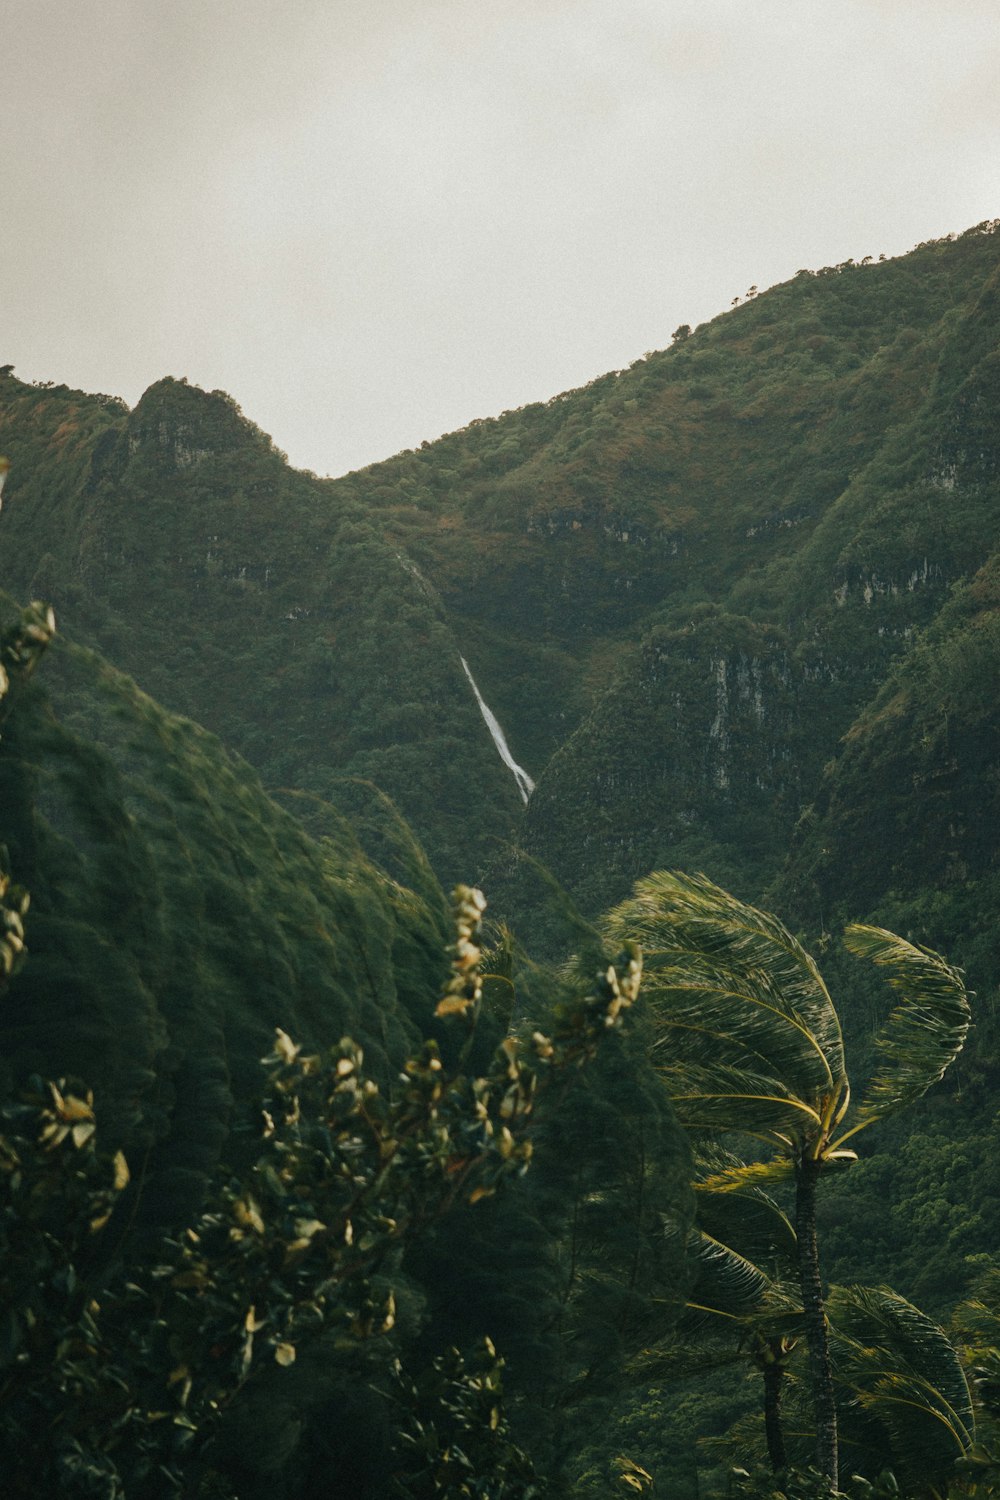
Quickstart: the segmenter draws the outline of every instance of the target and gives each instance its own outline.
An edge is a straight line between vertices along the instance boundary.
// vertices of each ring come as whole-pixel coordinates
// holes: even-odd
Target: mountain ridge
[[[0,566],[13,594],[52,598],[63,635],[0,739],[0,809],[12,873],[30,890],[29,960],[4,998],[3,1088],[28,1071],[83,1073],[101,1101],[100,1129],[142,1163],[142,1229],[181,1223],[248,1144],[238,1130],[275,1024],[311,1047],[353,1034],[377,1077],[390,1077],[413,1039],[431,1032],[448,936],[439,881],[480,880],[499,925],[477,1049],[522,1015],[541,1025],[560,980],[542,961],[579,947],[574,973],[598,962],[592,920],[653,867],[699,869],[748,900],[779,910],[820,956],[862,1080],[888,1000],[854,973],[835,934],[846,919],[870,920],[949,953],[977,992],[975,1033],[958,1070],[825,1192],[827,1270],[845,1284],[876,1275],[943,1315],[995,1254],[998,1194],[992,1147],[996,1094],[1000,789],[1000,224],[989,224],[892,261],[802,273],[621,373],[332,481],[294,470],[227,394],[159,380],[136,405],[0,376],[0,447],[13,461],[0,527]],[[652,1269],[664,1248],[660,1211],[645,1193],[648,1174],[666,1166],[663,1203],[680,1202],[689,1171],[656,1070],[656,1032],[640,1015],[624,1044],[575,1077],[523,1196],[470,1206],[413,1256],[399,1285],[399,1346],[424,1358],[503,1329],[521,1428],[558,1465],[592,1465],[580,1493],[606,1493],[605,1459],[632,1451],[697,1495],[702,1402],[614,1376],[626,1308],[645,1341],[647,1304],[633,1302],[637,1226],[648,1222]],[[352,1438],[356,1411],[382,1386],[349,1368],[318,1396],[304,1361],[298,1387],[321,1443],[306,1432],[296,1460],[329,1483],[329,1431]],[[253,1403],[236,1431],[253,1439],[259,1494],[277,1494],[278,1434],[299,1441],[289,1396],[271,1412]],[[470,675],[535,787],[526,805],[481,710]],[[365,1483],[384,1465],[388,1438],[380,1408],[361,1426]],[[719,1434],[733,1427],[733,1398],[708,1387]],[[571,1421],[559,1405],[585,1369]]]
[[[398,802],[446,880],[513,867],[496,843],[525,847],[592,910],[619,896],[649,865],[714,860],[748,891],[775,879],[798,815],[814,796],[821,770],[896,658],[934,618],[952,587],[986,564],[1000,521],[994,437],[998,238],[993,221],[895,259],[801,272],[627,369],[330,481],[294,469],[228,396],[164,379],[129,412],[112,399],[0,380],[0,438],[14,464],[0,530],[0,558],[15,592],[55,596],[67,630],[100,646],[169,706],[203,721],[259,767],[268,786],[291,785],[352,807],[356,779],[375,781]],[[461,667],[463,656],[537,790],[526,811],[484,728]],[[612,838],[601,873],[584,872],[590,847]],[[622,749],[630,714],[639,746]]]

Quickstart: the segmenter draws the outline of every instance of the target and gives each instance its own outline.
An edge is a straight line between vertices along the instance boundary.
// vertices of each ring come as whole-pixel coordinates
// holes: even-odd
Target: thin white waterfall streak
[[[523,800],[526,805],[530,795],[536,786],[528,773],[516,762],[511,754],[501,727],[498,721],[483,698],[464,657],[460,657],[463,668],[474,693],[483,718],[488,728],[501,759],[512,773],[515,779]]]

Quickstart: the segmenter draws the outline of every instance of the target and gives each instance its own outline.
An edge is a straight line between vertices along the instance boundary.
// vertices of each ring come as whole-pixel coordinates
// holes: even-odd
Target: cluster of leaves
[[[55,618],[50,606],[34,602],[0,637],[0,729],[15,702],[19,691],[33,673],[42,654],[50,643],[55,631]],[[24,957],[24,918],[30,903],[29,893],[13,883],[4,866],[5,851],[0,849],[0,992],[6,985]]]
[[[12,883],[9,877],[0,868],[0,982],[4,983],[12,976],[24,953],[24,929],[23,920],[29,905],[28,894]]]
[[[38,1494],[37,1484],[44,1481],[69,1494],[119,1495],[119,1475],[110,1454],[135,1425],[134,1401],[121,1360],[109,1346],[97,1297],[102,1245],[115,1206],[128,1181],[128,1169],[120,1151],[111,1159],[96,1149],[93,1099],[77,1080],[46,1084],[33,1078],[21,1098],[0,1109],[0,1436],[5,1454],[5,1493],[18,1497]]]
[[[600,974],[591,993],[565,1006],[548,1035],[536,1031],[523,1048],[505,1040],[486,1075],[475,1077],[444,1067],[437,1044],[427,1043],[407,1062],[397,1087],[387,1094],[365,1073],[362,1049],[346,1038],[324,1058],[306,1055],[280,1030],[267,1067],[263,1142],[250,1169],[221,1183],[209,1210],[187,1231],[162,1243],[147,1268],[107,1269],[118,1217],[111,1211],[129,1181],[123,1157],[103,1161],[95,1149],[92,1101],[66,1084],[27,1098],[5,1116],[4,1173],[8,1321],[0,1424],[6,1445],[19,1451],[18,1494],[57,1480],[67,1494],[86,1483],[110,1500],[125,1483],[152,1495],[213,1471],[212,1443],[235,1400],[297,1362],[302,1349],[322,1344],[330,1358],[391,1332],[397,1316],[393,1282],[407,1246],[459,1201],[476,1202],[526,1170],[532,1154],[529,1129],[539,1085],[593,1056],[637,995],[641,966],[634,952]],[[437,1369],[451,1393],[445,1407],[461,1429],[490,1444],[508,1477],[495,1482],[479,1471],[476,1489],[463,1490],[454,1477],[419,1481],[415,1494],[527,1495],[535,1491],[510,1477],[527,1465],[501,1437],[497,1365],[468,1378],[454,1363]],[[460,887],[455,900],[458,933],[443,1014],[458,1008],[471,1028],[480,999],[480,893]],[[456,1439],[449,1463],[472,1470],[478,1463]],[[476,1413],[487,1394],[492,1401],[483,1430]]]
[[[221,1390],[245,1378],[254,1357],[254,1334],[265,1328],[264,1343],[278,1364],[292,1364],[301,1341],[333,1326],[357,1338],[389,1331],[395,1320],[394,1298],[374,1292],[373,1281],[394,1263],[401,1249],[461,1200],[474,1203],[495,1193],[503,1181],[526,1171],[533,1149],[528,1130],[539,1082],[593,1055],[602,1036],[615,1027],[637,993],[641,965],[633,953],[600,975],[593,993],[568,1007],[550,1036],[535,1032],[524,1051],[513,1038],[503,1041],[487,1074],[477,1077],[445,1068],[437,1043],[428,1041],[406,1063],[396,1087],[387,1094],[365,1073],[362,1048],[345,1038],[324,1057],[306,1056],[282,1031],[266,1064],[269,1085],[264,1104],[265,1135],[250,1181],[230,1180],[222,1190],[222,1203],[174,1244],[172,1260],[156,1273],[177,1308],[166,1319],[176,1343],[180,1327],[194,1328],[197,1342],[183,1361],[193,1383],[211,1364],[204,1351],[221,1347],[229,1351],[215,1377],[199,1394],[208,1407],[218,1403]],[[439,1011],[450,1012],[456,1001],[470,1010],[479,1004],[479,892],[459,887],[455,896],[458,936],[453,955],[453,975]]]
[[[404,1470],[395,1477],[394,1493],[401,1500],[535,1500],[546,1490],[531,1460],[512,1436],[502,1401],[502,1362],[488,1337],[469,1360],[455,1348],[434,1360],[430,1369],[415,1379],[406,1374],[397,1360],[394,1371],[401,1410],[400,1441],[406,1456]]]

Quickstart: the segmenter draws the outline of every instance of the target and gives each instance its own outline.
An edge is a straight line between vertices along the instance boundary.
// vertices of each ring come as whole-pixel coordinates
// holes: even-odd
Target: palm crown
[[[682,1122],[696,1134],[733,1130],[762,1138],[790,1162],[803,1155],[822,1161],[854,1159],[846,1141],[867,1126],[910,1103],[941,1077],[962,1046],[969,1024],[969,1004],[960,973],[938,955],[876,927],[854,925],[844,934],[849,951],[885,968],[897,1002],[876,1044],[880,1062],[859,1106],[853,1112],[839,1015],[815,961],[777,918],[741,902],[702,876],[660,871],[638,883],[634,897],[616,908],[608,918],[611,935],[637,939],[644,949],[646,994],[653,1002],[659,1035],[657,1050],[661,1071]],[[740,1165],[735,1178],[748,1175]]]

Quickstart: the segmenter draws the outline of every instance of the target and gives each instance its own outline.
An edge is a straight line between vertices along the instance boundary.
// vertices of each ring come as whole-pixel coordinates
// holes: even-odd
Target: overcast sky
[[[52,380],[135,400],[163,374],[229,391],[297,465],[339,474],[485,416],[555,394],[667,345],[674,327],[711,318],[747,289],[854,256],[892,254],[1000,214],[1000,6],[989,0],[379,0],[3,0],[2,255],[0,262],[0,358],[25,379]]]

